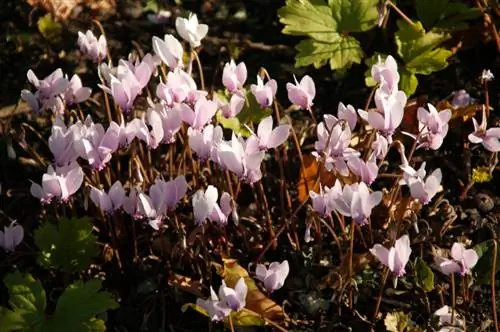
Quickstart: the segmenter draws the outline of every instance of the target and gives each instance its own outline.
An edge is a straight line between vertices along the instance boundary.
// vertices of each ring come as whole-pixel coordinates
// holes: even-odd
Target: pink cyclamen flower
[[[73,136],[73,145],[77,154],[84,159],[86,159],[93,168],[101,171],[111,159],[114,152],[118,149],[119,143],[120,127],[116,122],[112,121],[106,131],[100,123],[95,124],[89,114],[84,123],[78,122],[72,126]]]
[[[273,120],[272,116],[265,117],[267,118],[262,119],[258,126],[257,135],[253,135],[246,141],[250,142],[255,139],[255,143],[259,146],[255,150],[265,150],[275,148],[283,144],[288,138],[290,132],[291,126],[288,124],[283,124],[273,129]]]
[[[226,317],[231,313],[232,309],[228,307],[221,301],[219,299],[212,286],[210,288],[210,297],[205,300],[198,298],[196,302],[196,305],[207,311],[208,315],[212,321],[223,321],[225,317]]]
[[[491,152],[496,152],[500,151],[500,127],[496,127],[488,129],[487,128],[486,110],[483,107],[482,117],[482,121],[480,125],[478,125],[476,118],[472,118],[474,128],[474,133],[469,134],[468,138],[470,142],[477,144],[481,143],[485,149]]]
[[[188,18],[177,17],[175,22],[175,26],[178,33],[185,41],[189,42],[191,47],[195,48],[201,45],[201,40],[207,35],[208,29],[208,25],[199,23],[198,19],[196,14],[190,13]]]
[[[246,298],[248,290],[247,286],[243,277],[241,277],[234,287],[234,289],[226,286],[225,280],[222,280],[222,284],[219,290],[219,298],[221,302],[224,307],[229,308],[234,311],[238,311],[244,308],[246,304]]]
[[[288,93],[288,98],[292,104],[296,105],[303,109],[310,109],[313,105],[313,100],[316,94],[315,84],[313,80],[310,76],[306,75],[301,79],[300,84],[294,74],[295,84],[289,83],[286,84],[286,88]]]
[[[408,235],[404,235],[397,239],[393,248],[388,249],[383,246],[379,244],[375,244],[373,248],[369,250],[374,256],[378,258],[381,263],[386,266],[390,269],[394,276],[398,277],[402,277],[406,274],[405,267],[409,260],[411,252],[410,243]]]
[[[340,183],[337,179],[335,185],[330,190],[332,196],[329,199],[329,203],[340,213],[345,216],[350,217],[357,223],[362,226],[367,224],[373,208],[381,202],[383,194],[379,191],[370,193],[367,185],[363,182],[346,185],[342,188]]]
[[[277,82],[273,79],[270,80],[264,85],[262,78],[257,74],[257,85],[253,84],[250,87],[252,93],[261,107],[265,108],[266,107],[270,107],[272,104],[277,91]]]
[[[58,116],[54,122],[51,131],[51,135],[48,140],[49,149],[52,153],[54,157],[55,164],[58,166],[63,166],[68,164],[73,161],[75,161],[78,157],[77,153],[74,151],[73,142],[73,133],[70,126],[69,130],[65,125],[62,117]]]
[[[231,196],[225,192],[221,195],[220,204],[217,204],[218,194],[217,188],[211,185],[210,184],[204,193],[200,188],[193,196],[192,201],[195,220],[197,224],[203,224],[207,218],[211,221],[217,222],[220,225],[225,225],[232,210],[231,205]]]
[[[404,109],[406,105],[407,97],[403,91],[399,91],[389,94],[380,88],[376,90],[374,99],[378,110],[369,112],[359,109],[358,112],[359,116],[370,124],[369,125],[386,137],[389,143],[392,143],[392,136],[400,125],[403,119]]]
[[[167,107],[161,103],[157,103],[153,107],[148,109],[146,118],[147,120],[147,124],[152,128],[150,134],[152,139],[151,144],[147,146],[151,148],[156,148],[159,143],[171,144],[176,141],[175,136],[179,131],[182,126],[182,120],[178,108],[171,108]]]
[[[56,171],[50,164],[47,171],[42,178],[42,186],[33,182],[30,191],[33,196],[39,199],[42,203],[46,204],[50,203],[53,198],[58,197],[65,203],[80,187],[83,181],[84,174],[82,169],[75,160],[67,166],[56,168]]]
[[[362,158],[358,157],[354,157],[348,160],[347,164],[351,171],[358,176],[361,180],[368,185],[374,182],[378,175],[379,168],[377,164],[375,155],[376,154],[372,153],[369,159],[365,162]]]
[[[457,91],[453,92],[453,98],[451,102],[452,106],[455,108],[462,107],[466,107],[470,105],[472,100],[469,94],[466,90],[462,89]]]
[[[286,279],[289,273],[289,265],[287,260],[284,260],[282,263],[274,262],[270,264],[268,269],[262,264],[257,264],[256,271],[256,278],[264,283],[264,286],[269,293],[271,293],[279,289],[283,286]]]
[[[30,69],[27,73],[28,81],[38,90],[33,94],[30,90],[24,89],[21,92],[21,98],[27,102],[34,112],[38,112],[50,109],[56,114],[62,114],[64,111],[64,92],[67,90],[70,83],[64,75],[60,67],[42,80],[38,79],[34,72]]]
[[[233,94],[230,99],[229,103],[220,106],[222,115],[226,118],[232,118],[238,115],[242,110],[245,104],[245,99],[241,97],[237,94]]]
[[[117,210],[121,208],[126,194],[124,189],[120,181],[116,181],[110,188],[107,194],[104,190],[91,187],[90,193],[90,197],[94,204],[98,207],[103,211],[110,214]]]
[[[255,146],[250,144],[241,137],[237,137],[233,132],[231,142],[223,141],[219,144],[216,155],[218,156],[220,166],[233,172],[241,179],[247,181],[252,184],[260,180],[262,176],[260,168],[263,159],[265,155],[265,151],[256,151]]]
[[[188,142],[190,147],[201,161],[205,161],[211,159],[218,144],[222,142],[223,136],[223,132],[222,127],[209,124],[200,132],[192,129],[192,127],[188,128]]]
[[[74,74],[69,82],[69,86],[64,95],[64,99],[67,105],[69,106],[86,101],[90,97],[92,90],[87,87],[83,87],[80,77],[78,75]],[[67,80],[67,75],[66,78]]]
[[[243,88],[247,78],[247,69],[245,63],[241,61],[237,66],[234,60],[229,61],[231,62],[225,64],[223,71],[222,80],[223,85],[229,90],[229,92],[233,93]]]
[[[195,130],[201,130],[210,122],[211,122],[213,117],[218,110],[218,106],[216,102],[202,98],[197,100],[194,106],[194,109],[185,104],[181,104],[177,107],[179,107],[180,116],[183,121],[187,123]]]
[[[475,250],[473,249],[465,249],[464,245],[458,242],[453,244],[451,251],[451,260],[449,259],[437,256],[434,257],[435,262],[443,273],[447,275],[457,273],[463,276],[471,273],[471,269],[475,266],[479,258]]]
[[[183,61],[183,50],[182,45],[174,36],[170,34],[166,34],[163,39],[154,36],[152,40],[153,48],[154,51],[167,66],[168,66],[170,70],[174,70],[176,68],[181,68],[184,66]]]
[[[417,140],[418,144],[417,149],[423,148],[428,149],[436,150],[440,148],[447,133],[449,128],[448,122],[450,121],[452,115],[451,110],[448,109],[438,112],[434,106],[428,103],[429,112],[421,107],[417,111],[417,118],[419,122],[419,135],[416,135],[404,132],[402,133]]]
[[[429,203],[432,199],[441,189],[442,172],[439,168],[433,171],[430,175],[425,178],[426,174],[425,168],[426,162],[423,162],[418,171],[417,171],[406,163],[399,167],[404,171],[403,177],[398,184],[408,186],[412,197],[418,200],[421,204],[425,205]]]
[[[349,105],[345,106],[341,101],[340,103],[339,101],[337,113],[338,111],[338,119],[341,120],[345,120],[349,126],[350,130],[352,131],[354,130],[357,123],[357,113],[353,106]]]
[[[106,39],[104,35],[102,35],[97,39],[92,31],[88,30],[85,34],[78,30],[78,38],[77,43],[79,47],[81,52],[88,57],[95,63],[100,62],[106,58],[107,54],[107,43]]]
[[[15,220],[8,226],[4,226],[4,230],[0,232],[0,247],[4,249],[5,251],[9,252],[13,252],[17,246],[21,243],[24,237],[24,228],[20,225],[15,225]]]
[[[377,63],[372,66],[371,73],[372,76],[375,81],[380,84],[380,88],[389,94],[394,93],[398,90],[398,85],[400,78],[398,71],[397,64],[394,58],[390,54],[383,62],[379,56]]]

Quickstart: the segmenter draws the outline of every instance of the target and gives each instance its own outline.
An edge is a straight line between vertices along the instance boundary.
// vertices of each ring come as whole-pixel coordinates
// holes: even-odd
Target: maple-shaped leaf
[[[92,258],[98,254],[97,238],[93,233],[93,227],[91,222],[87,218],[75,219],[59,218],[56,225],[47,221],[39,228],[35,232],[34,236],[36,245],[39,249],[39,263],[46,268],[59,268],[67,272],[79,272],[85,268],[90,264]]]
[[[67,326],[67,331],[82,332],[86,332],[90,329],[94,330],[104,325],[94,318],[96,316],[110,309],[114,309],[118,307],[118,303],[114,300],[109,292],[104,291],[100,291],[102,282],[98,279],[92,279],[86,282],[79,280],[67,287],[59,299],[52,319],[56,321],[58,326]]]
[[[418,16],[426,29],[437,28],[459,30],[464,29],[468,27],[467,21],[473,19],[480,17],[482,14],[480,9],[476,7],[470,7],[464,3],[445,0],[436,1],[434,0],[420,0],[415,2],[415,8]]]
[[[45,316],[46,299],[45,292],[40,282],[28,274],[23,276],[18,270],[16,272],[9,274],[4,278],[4,282],[9,291],[9,304],[12,310],[3,307],[0,313],[0,331],[18,331],[16,330],[29,331],[36,330],[40,328],[44,322]]]
[[[358,41],[348,34],[352,32],[359,32],[368,30],[376,26],[378,17],[377,6],[378,0],[361,0],[357,1],[343,0],[329,0],[327,4],[324,0],[288,0],[285,6],[279,9],[278,13],[280,20],[285,26],[282,31],[285,34],[311,37],[297,44],[296,66],[304,66],[313,65],[318,68],[328,63],[332,69],[348,68],[354,63],[360,63],[363,56],[363,51]]]
[[[421,23],[417,21],[412,28],[406,21],[399,20],[397,23],[399,28],[395,35],[398,53],[404,64],[404,71],[400,69],[401,79],[401,84],[400,88],[408,95],[413,94],[416,88],[416,79],[415,74],[422,74],[427,75],[445,69],[448,65],[447,59],[454,53],[449,50],[438,46],[451,37],[445,32],[430,31],[426,32]]]

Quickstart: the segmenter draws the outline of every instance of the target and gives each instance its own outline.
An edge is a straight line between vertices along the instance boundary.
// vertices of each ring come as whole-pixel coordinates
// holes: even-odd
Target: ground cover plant
[[[51,63],[42,69],[27,63],[22,73],[21,88],[14,91],[17,108],[2,108],[2,198],[0,331],[204,331],[209,330],[350,331],[499,331],[498,313],[499,229],[498,153],[500,149],[500,128],[497,124],[498,90],[495,80],[500,42],[496,29],[500,8],[495,2],[421,1],[415,3],[363,0],[289,0],[273,4],[207,1],[170,4],[153,1],[116,4],[112,1],[77,1],[73,5],[31,0],[12,11],[39,10],[34,34],[46,44],[34,46],[27,41],[26,32],[8,26],[7,50],[14,44],[20,55],[37,46]],[[279,21],[277,41],[289,35],[301,36],[285,40],[297,50],[287,46],[232,39],[224,34],[224,21],[240,22],[261,22],[265,30]],[[284,72],[269,56],[245,57],[245,52],[281,52],[297,67]],[[473,68],[459,70],[470,49],[476,50]],[[450,84],[449,68],[468,78]],[[133,32],[120,36],[116,31],[125,27]],[[273,9],[252,20],[263,8]],[[1,73],[15,71],[5,65]]]

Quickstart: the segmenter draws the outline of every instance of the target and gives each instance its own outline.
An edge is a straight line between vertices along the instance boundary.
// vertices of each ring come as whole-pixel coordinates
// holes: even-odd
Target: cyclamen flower
[[[184,176],[178,176],[178,177],[167,182],[160,179],[156,179],[154,184],[149,188],[149,195],[138,191],[135,197],[131,194],[127,199],[125,199],[123,204],[124,210],[136,219],[147,218],[150,226],[155,230],[159,230],[168,211],[174,210],[176,206],[185,195],[187,191],[187,183]]]
[[[212,158],[216,153],[217,146],[222,142],[223,136],[223,132],[222,127],[209,124],[201,132],[194,130],[190,127],[187,132],[188,136],[188,142],[190,147],[201,161],[205,161],[210,159],[214,159],[214,162],[217,162],[217,158]]]
[[[301,79],[300,84],[294,74],[295,84],[287,83],[286,86],[288,93],[288,98],[292,104],[296,105],[303,109],[310,109],[313,105],[313,100],[316,94],[315,84],[313,80],[310,76],[306,75]]]
[[[241,277],[233,289],[228,287],[223,279],[222,284],[219,289],[219,295],[216,294],[212,287],[210,288],[211,296],[208,300],[197,299],[196,305],[206,310],[212,321],[221,321],[231,313],[231,311],[238,311],[244,308],[246,304],[246,298],[248,289],[243,277]]]
[[[425,205],[429,203],[432,199],[441,189],[442,172],[439,168],[433,171],[430,175],[425,178],[426,173],[425,168],[426,162],[423,162],[418,171],[417,171],[406,163],[405,163],[399,167],[404,171],[403,177],[398,184],[408,186],[412,197],[418,200],[421,204]]]
[[[58,69],[42,80],[38,79],[34,72],[30,69],[27,73],[28,81],[38,90],[33,94],[30,90],[24,89],[21,92],[21,98],[27,102],[34,112],[38,112],[50,109],[56,114],[62,114],[64,111],[64,100],[63,93],[67,90],[70,83],[64,75],[61,69]]]
[[[15,225],[15,220],[8,226],[4,226],[4,230],[0,232],[0,247],[4,249],[5,251],[9,252],[13,252],[17,246],[21,243],[24,237],[24,228],[20,225]]]
[[[380,88],[376,90],[374,99],[378,110],[369,112],[359,109],[358,112],[360,117],[367,121],[370,126],[385,136],[389,144],[392,143],[392,136],[400,125],[402,121],[407,98],[403,91],[397,91],[391,94],[388,94]]]
[[[166,107],[160,103],[156,103],[153,108],[149,108],[147,112],[147,122],[152,128],[151,133],[152,140],[150,148],[156,148],[159,143],[171,144],[171,143],[175,142],[175,136],[179,131],[182,126],[182,119],[178,108],[170,108]]]
[[[313,210],[317,213],[322,216],[326,216],[330,214],[332,212],[330,208],[329,208],[331,204],[329,204],[329,196],[330,188],[326,186],[324,186],[324,187],[320,185],[320,193],[315,193],[317,192],[311,191],[309,193],[309,197],[311,198],[312,206]]]
[[[482,121],[479,126],[475,118],[472,118],[473,123],[474,127],[474,133],[469,134],[468,138],[470,142],[477,144],[481,143],[485,149],[491,152],[496,152],[500,151],[500,127],[496,127],[487,129],[487,121],[486,112],[483,107],[482,117]]]
[[[288,124],[279,125],[279,126],[273,129],[273,120],[272,116],[269,116],[263,119],[262,119],[258,126],[257,135],[254,134],[247,139],[247,144],[255,144],[255,151],[264,150],[275,148],[283,144],[288,138],[290,132],[291,126]]]
[[[208,100],[204,98],[200,98],[194,105],[194,110],[186,104],[180,104],[179,107],[180,116],[183,121],[187,123],[195,130],[201,130],[210,122],[217,111],[218,107],[217,103],[213,101]]]
[[[225,280],[222,280],[222,284],[219,290],[219,298],[223,306],[229,308],[234,311],[238,311],[244,308],[246,304],[246,298],[248,290],[247,286],[243,277],[241,277],[234,287],[234,289],[226,286]]]
[[[207,218],[211,221],[216,222],[220,225],[225,225],[232,211],[231,204],[232,197],[227,193],[223,192],[220,199],[220,205],[217,204],[218,194],[217,188],[211,185],[210,184],[204,193],[200,188],[193,196],[192,201],[195,220],[197,224],[203,224]]]
[[[349,147],[351,140],[351,131],[348,125],[343,126],[341,122],[334,116],[327,113],[324,117],[324,121],[318,124],[316,128],[318,140],[315,143],[315,150],[313,154],[317,159],[324,158],[325,166],[328,171],[334,170],[343,176],[348,176],[349,170],[346,160],[359,156],[359,152]]]
[[[81,31],[78,31],[78,38],[77,43],[79,47],[81,52],[90,58],[95,64],[105,59],[107,55],[107,42],[105,36],[101,35],[98,40],[95,36],[92,31],[88,30],[84,35]]]
[[[471,98],[469,94],[466,90],[462,89],[457,91],[453,92],[453,98],[451,102],[452,106],[455,108],[462,107],[466,107],[470,105],[471,103]]]
[[[63,166],[68,164],[73,161],[77,161],[76,160],[78,156],[73,147],[73,133],[70,126],[69,130],[64,123],[62,117],[58,116],[52,126],[51,135],[48,140],[48,146],[54,157],[54,160],[57,166]]]
[[[220,106],[222,115],[226,118],[232,118],[238,115],[242,110],[245,104],[245,99],[236,94],[233,94],[230,99],[229,103]]]
[[[229,92],[233,93],[237,91],[242,88],[246,81],[247,77],[247,69],[245,63],[241,61],[237,66],[234,60],[229,61],[231,62],[225,64],[223,71],[222,80],[223,85],[229,90]]]
[[[436,332],[461,332],[465,331],[466,325],[464,319],[458,314],[456,310],[452,310],[452,308],[446,305],[435,311],[433,315],[439,317],[438,328],[440,329]]]
[[[94,204],[98,207],[103,211],[107,213],[112,213],[117,210],[121,208],[126,194],[124,190],[120,181],[116,181],[110,188],[108,194],[103,190],[91,187],[90,193],[90,197]]]
[[[339,102],[337,113],[338,113],[338,119],[341,120],[345,120],[349,126],[350,130],[352,131],[354,130],[357,123],[357,115],[356,111],[352,105],[348,105],[346,106],[341,102]]]
[[[176,18],[175,25],[177,31],[182,38],[188,42],[193,48],[197,47],[201,45],[201,40],[207,35],[208,29],[208,25],[204,24],[199,24],[198,19],[196,14],[190,13],[188,19],[180,17]]]
[[[442,272],[447,275],[457,273],[463,276],[471,273],[471,269],[475,266],[478,261],[479,257],[474,249],[466,249],[461,243],[457,242],[453,244],[451,250],[451,254],[452,260],[437,256],[434,258],[435,262],[439,267]]]
[[[389,149],[389,145],[387,140],[384,136],[379,134],[380,133],[376,133],[376,137],[371,146],[375,155],[376,159],[380,160],[384,158],[387,154]]]
[[[55,168],[56,170],[50,165],[48,166],[47,173],[44,174],[42,178],[42,186],[33,182],[30,189],[31,194],[45,204],[50,203],[52,199],[56,197],[65,202],[79,189],[83,181],[84,174],[82,169],[77,162],[73,162],[67,166]]]
[[[390,94],[394,93],[398,91],[398,85],[400,78],[397,68],[397,64],[394,58],[390,54],[383,62],[379,56],[377,63],[372,66],[371,71],[371,75],[376,82],[380,84],[380,88],[384,90],[386,93]]]
[[[448,109],[438,112],[434,106],[428,103],[429,113],[424,108],[420,107],[417,111],[417,116],[419,123],[419,134],[415,135],[404,132],[403,133],[417,140],[418,144],[416,149],[422,148],[436,150],[440,148],[447,133],[449,128],[448,123],[451,118],[451,110]]]
[[[383,194],[379,191],[370,193],[367,185],[363,182],[346,185],[342,188],[340,183],[337,179],[334,187],[330,189],[332,197],[331,202],[332,206],[340,213],[345,216],[350,217],[361,226],[367,224],[373,208],[381,202]]]
[[[281,288],[284,284],[285,280],[289,273],[289,265],[287,260],[285,260],[281,263],[275,262],[271,263],[268,269],[262,264],[257,264],[256,273],[256,278],[264,283],[264,286],[269,293],[271,293]]]
[[[255,97],[260,106],[264,108],[266,107],[270,107],[272,104],[277,91],[277,82],[273,79],[270,80],[264,85],[262,78],[257,74],[257,85],[253,84],[250,86],[252,93]]]
[[[372,153],[369,159],[365,162],[362,158],[358,157],[354,157],[348,160],[347,164],[351,171],[361,179],[365,184],[369,185],[374,182],[378,175],[379,168],[376,162],[375,154]]]
[[[406,274],[405,267],[409,260],[411,252],[410,243],[408,235],[404,235],[397,239],[393,248],[388,249],[383,246],[379,244],[375,244],[373,248],[369,250],[374,256],[378,258],[381,263],[386,266],[390,269],[394,276],[398,277],[402,277]]]
[[[86,101],[90,97],[92,90],[87,87],[83,87],[80,77],[78,75],[74,74],[69,82],[69,86],[64,95],[64,99],[67,105],[69,106]],[[67,75],[66,78],[67,80]]]
[[[153,37],[152,42],[154,51],[160,58],[169,68],[170,70],[174,70],[176,68],[181,68],[184,66],[183,61],[183,50],[182,45],[174,36],[170,34],[166,34],[163,40],[155,36]]]
[[[256,151],[255,146],[246,142],[243,138],[236,136],[233,131],[231,142],[223,141],[218,145],[217,156],[219,159],[219,163],[222,168],[228,169],[237,175],[241,179],[247,181],[252,184],[260,180],[262,176],[260,166],[265,155],[265,151]]]
[[[72,126],[73,136],[73,145],[77,154],[84,159],[86,159],[93,168],[101,171],[111,159],[113,154],[118,148],[120,131],[120,127],[116,122],[112,121],[106,131],[105,130],[101,123],[95,124],[92,120],[89,114],[83,124],[79,120],[76,124]]]
[[[180,68],[177,68],[167,74],[167,78],[166,83],[160,83],[157,87],[156,92],[158,97],[169,107],[173,107],[175,103],[181,103],[185,102],[190,103],[194,103],[199,99],[207,96],[208,92],[201,90],[197,90],[197,85],[191,76]]]

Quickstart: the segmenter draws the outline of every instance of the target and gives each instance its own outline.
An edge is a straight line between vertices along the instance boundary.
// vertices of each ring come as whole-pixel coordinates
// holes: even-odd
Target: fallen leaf
[[[324,186],[333,186],[336,178],[333,172],[328,172],[323,166],[319,170],[320,164],[313,155],[303,155],[304,167],[306,168],[301,168],[299,176],[300,180],[297,185],[298,195],[298,199],[301,203],[305,201],[309,198],[309,191],[314,191],[319,193],[319,183],[320,183]],[[303,178],[305,173],[305,179]],[[319,181],[318,180],[319,175]]]

